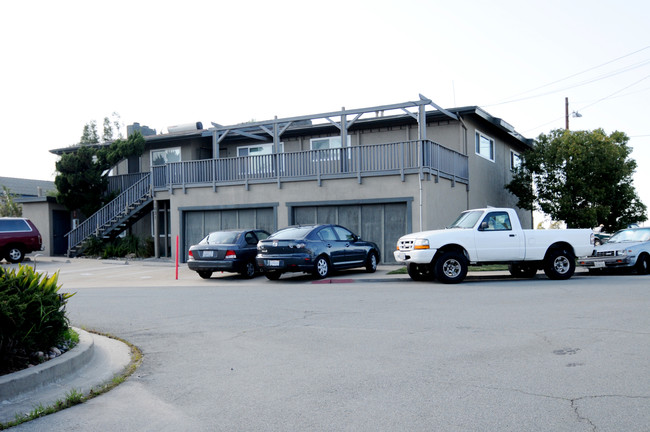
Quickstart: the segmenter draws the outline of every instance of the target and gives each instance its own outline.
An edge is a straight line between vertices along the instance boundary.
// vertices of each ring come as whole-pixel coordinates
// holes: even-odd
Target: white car
[[[522,229],[519,219],[515,211],[509,208],[484,208],[464,211],[448,229],[407,234],[399,239],[394,254],[396,261],[406,264],[409,276],[415,280],[437,279],[444,283],[459,283],[466,277],[468,265],[501,264],[508,264],[512,275],[520,277],[533,277],[541,268],[550,279],[568,279],[574,274],[576,265],[575,257],[588,255],[593,248],[593,232],[589,229],[539,230]]]
[[[637,273],[644,275],[650,273],[650,228],[630,228],[621,230],[616,233],[605,243],[594,248],[590,256],[579,259],[578,264],[590,270],[622,268],[631,268],[635,269]]]

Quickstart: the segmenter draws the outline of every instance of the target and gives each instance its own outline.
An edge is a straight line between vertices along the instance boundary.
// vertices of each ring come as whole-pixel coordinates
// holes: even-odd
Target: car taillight
[[[234,259],[236,258],[236,254],[234,250],[228,250],[226,253],[225,259]]]
[[[193,252],[191,250],[188,252],[188,256],[191,258],[193,258]]]

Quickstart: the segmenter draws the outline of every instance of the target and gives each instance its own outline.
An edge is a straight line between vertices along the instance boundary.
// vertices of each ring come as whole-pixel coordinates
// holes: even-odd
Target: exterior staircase
[[[85,247],[85,243],[90,237],[105,238],[113,238],[137,221],[144,215],[147,208],[153,201],[153,196],[150,172],[119,195],[113,200],[65,235],[68,241],[67,256],[74,257],[79,256]]]

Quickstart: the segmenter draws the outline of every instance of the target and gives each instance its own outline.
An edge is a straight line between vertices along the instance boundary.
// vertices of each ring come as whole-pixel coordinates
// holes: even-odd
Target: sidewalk
[[[107,382],[125,370],[131,360],[130,348],[122,342],[107,337],[94,334],[75,328],[80,337],[80,342],[76,347],[60,356],[37,366],[13,373],[0,376],[0,424],[14,420],[17,415],[24,415],[41,406],[45,408],[53,405],[59,400],[64,401],[72,391],[86,395],[90,390]]]

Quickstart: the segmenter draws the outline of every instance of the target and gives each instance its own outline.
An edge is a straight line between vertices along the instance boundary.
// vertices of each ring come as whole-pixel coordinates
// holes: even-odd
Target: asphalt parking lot
[[[625,275],[591,276],[581,273],[566,281],[550,281],[541,272],[534,280],[518,280],[494,273],[474,275],[458,286],[412,281],[407,276],[386,274],[395,267],[381,267],[375,275],[350,270],[318,283],[303,275],[287,276],[276,282],[263,277],[247,280],[224,273],[205,281],[182,265],[177,278],[170,263],[150,261],[125,262],[42,258],[36,264],[38,271],[58,272],[63,291],[77,292],[67,306],[73,325],[120,336],[141,348],[145,358],[134,375],[112,391],[83,404],[14,428],[18,431],[82,430],[87,431],[215,431],[396,431],[650,431],[650,276]]]

